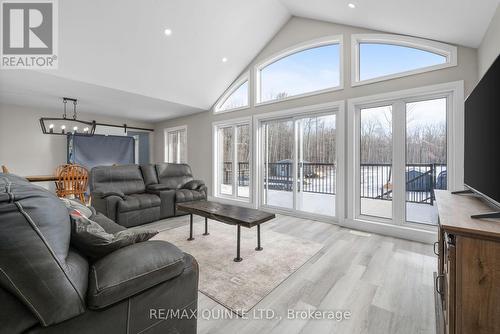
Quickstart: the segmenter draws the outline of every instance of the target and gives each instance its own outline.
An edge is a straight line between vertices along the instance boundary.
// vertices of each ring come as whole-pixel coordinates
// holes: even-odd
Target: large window
[[[180,127],[165,129],[165,162],[174,163],[187,163],[187,126],[182,126]]]
[[[368,35],[352,35],[352,81],[353,85],[365,84],[399,77],[443,68],[456,65],[456,47],[441,43],[410,37],[394,35],[366,34]]]
[[[296,47],[269,59],[269,60],[258,66],[256,73],[257,89],[256,93],[257,103],[262,103],[281,100],[340,88],[342,87],[342,64],[341,60],[342,46],[340,38],[330,38],[308,44],[300,47]]]
[[[397,225],[418,223],[420,227],[439,224],[435,199],[435,191],[461,186],[463,182],[463,171],[459,160],[463,153],[463,145],[461,141],[463,134],[459,121],[463,115],[463,83],[448,83],[434,86],[353,99],[349,101],[350,109],[349,123],[353,130],[354,135],[349,143],[350,158],[353,180],[353,187],[355,195],[349,218],[391,223]]]
[[[214,112],[218,113],[238,110],[249,107],[249,84],[248,73],[243,77],[235,82],[221,98],[214,108]]]
[[[251,162],[250,158],[251,148],[251,129],[249,120],[239,121],[234,122],[214,124],[214,130],[215,176],[214,174],[216,192],[216,196],[227,198],[249,201],[250,197],[251,172]]]

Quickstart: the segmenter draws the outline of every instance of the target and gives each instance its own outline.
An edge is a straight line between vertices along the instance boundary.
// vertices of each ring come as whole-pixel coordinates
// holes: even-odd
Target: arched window
[[[239,80],[224,94],[216,105],[214,109],[215,113],[231,111],[238,110],[249,107],[249,85],[248,74]]]
[[[315,94],[342,88],[342,40],[341,36],[335,36],[309,42],[286,50],[270,58],[256,67],[256,104],[273,102],[306,95]]]
[[[376,82],[400,77],[444,68],[457,65],[457,48],[446,44],[417,38],[396,35],[378,34],[366,34],[360,35],[356,34],[351,36],[352,40],[352,86]]]

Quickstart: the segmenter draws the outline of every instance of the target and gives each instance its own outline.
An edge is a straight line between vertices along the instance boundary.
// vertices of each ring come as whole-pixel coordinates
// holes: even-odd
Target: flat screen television
[[[481,196],[493,205],[500,211],[500,55],[479,82],[465,102],[465,130],[464,181],[466,188]]]

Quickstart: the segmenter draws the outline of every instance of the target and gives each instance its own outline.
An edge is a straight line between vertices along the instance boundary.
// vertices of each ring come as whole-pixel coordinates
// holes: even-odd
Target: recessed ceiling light
[[[350,3],[349,2],[348,7],[352,9],[356,8],[356,5],[352,3]]]
[[[224,63],[228,61],[229,60],[225,57],[223,57],[222,59],[222,63],[223,61]]]
[[[168,36],[172,35],[172,30],[167,28],[167,29],[164,30],[165,35]]]

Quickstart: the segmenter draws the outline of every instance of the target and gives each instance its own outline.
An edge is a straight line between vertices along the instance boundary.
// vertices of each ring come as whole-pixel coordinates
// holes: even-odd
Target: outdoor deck
[[[305,193],[299,193],[297,202],[299,210],[312,213],[328,216],[335,216],[335,201],[336,195],[304,192]],[[407,221],[421,223],[431,225],[437,225],[437,210],[435,205],[407,202]],[[392,214],[392,201],[376,199],[362,198],[361,205],[363,214],[371,216],[391,218]],[[268,205],[283,208],[293,208],[293,191],[268,190]],[[238,187],[239,195],[248,197],[249,187]]]
[[[315,193],[302,193],[298,196],[302,198],[298,202],[302,202],[302,206],[298,208],[303,211],[315,213],[330,216],[335,216],[335,195],[331,195]],[[411,203],[407,203],[407,221],[422,223],[432,225],[437,225],[437,210],[435,206],[429,204]],[[361,204],[362,210],[364,214],[373,216],[390,218],[392,215],[392,201],[375,199],[361,198]],[[293,202],[293,192],[270,190],[268,203],[273,206],[286,207],[290,207]]]

